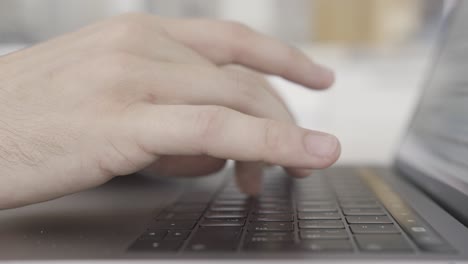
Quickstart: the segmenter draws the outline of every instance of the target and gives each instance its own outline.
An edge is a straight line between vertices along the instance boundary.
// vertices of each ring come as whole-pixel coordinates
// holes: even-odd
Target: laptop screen
[[[451,208],[458,215],[468,222],[468,2],[460,1],[448,22],[444,31],[441,35],[441,48],[437,59],[430,74],[420,102],[400,151],[397,163],[399,167],[403,164],[415,171],[405,174],[415,181],[435,198]]]

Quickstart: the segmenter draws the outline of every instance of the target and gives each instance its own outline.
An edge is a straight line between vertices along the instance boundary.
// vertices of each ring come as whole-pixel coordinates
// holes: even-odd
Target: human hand
[[[310,61],[299,51],[253,31],[237,23],[201,19],[195,20],[174,20],[142,14],[129,14],[107,20],[32,47],[0,58],[0,208],[10,208],[55,198],[99,185],[118,175],[126,175],[144,169],[171,175],[204,174],[222,167],[226,159],[236,160],[239,182],[244,192],[253,193],[258,192],[261,163],[265,162],[285,166],[292,175],[301,175],[302,169],[323,168],[332,164],[339,156],[340,148],[337,139],[330,135],[301,128],[293,124],[293,119],[282,102],[268,87],[251,73],[224,65],[237,64],[268,74],[278,75],[311,88],[324,89],[333,83],[333,73]]]

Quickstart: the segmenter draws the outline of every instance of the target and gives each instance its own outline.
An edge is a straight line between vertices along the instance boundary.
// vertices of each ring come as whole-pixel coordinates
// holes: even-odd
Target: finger
[[[155,162],[143,170],[142,173],[146,175],[171,176],[180,177],[190,177],[206,175],[214,173],[219,171],[223,169],[227,160],[219,159],[207,156],[162,156]]]
[[[250,69],[241,66],[235,65],[228,65],[221,67],[224,69],[231,72],[236,73],[246,74],[256,78],[270,95],[277,101],[278,107],[283,109],[283,110],[287,115],[285,121],[289,122],[294,123],[294,118],[284,101],[268,82],[262,75]],[[240,189],[250,195],[254,195],[256,194],[254,190],[260,190],[257,188],[251,188],[250,183],[246,178],[245,180],[246,175],[254,175],[259,174],[255,171],[260,167],[263,167],[263,164],[259,164],[255,165],[250,164],[242,166],[242,162],[237,162],[242,167],[246,167],[242,171],[242,175],[236,172],[237,181]],[[289,168],[285,168],[285,171],[290,175],[294,177],[305,177],[311,174],[311,171],[303,169]],[[257,182],[257,179],[253,179],[251,180]],[[251,168],[251,172],[247,171]],[[257,177],[256,175],[251,177]]]
[[[220,70],[215,68],[191,65],[175,65],[171,63],[155,63],[149,60],[131,58],[133,60],[128,59],[129,64],[139,64],[136,66],[126,65],[127,68],[137,69],[138,70],[128,71],[125,75],[127,85],[131,82],[132,89],[128,91],[129,96],[137,97],[141,97],[141,94],[148,94],[155,98],[155,103],[162,104],[218,105],[227,107],[254,116],[280,120],[280,121],[291,122],[291,117],[287,109],[269,92],[260,79],[244,72]]]
[[[294,117],[289,110],[286,104],[279,94],[278,94],[263,76],[249,69],[239,66],[231,65],[223,66],[223,68],[229,71],[236,72],[241,72],[245,74],[249,74],[253,76],[256,76],[259,81],[266,90],[268,92],[274,97],[286,113],[289,115],[289,119],[285,121],[295,122]],[[300,177],[300,178],[308,176],[313,172],[309,169],[293,168],[285,168],[285,171],[290,175],[294,177]]]
[[[334,81],[334,75],[332,71],[311,61],[305,54],[297,49],[265,35],[259,33],[241,24],[231,22],[202,19],[176,20],[177,19],[158,19],[173,38],[183,43],[218,64],[240,64],[265,73],[281,76],[292,81],[312,88],[321,89],[329,87]]]
[[[326,168],[336,161],[340,152],[339,141],[333,136],[319,132],[305,129],[283,122],[249,116],[228,108],[216,106],[158,105],[142,104],[130,106],[122,117],[122,132],[128,134],[145,152],[157,155],[206,155],[222,159],[232,159],[240,161],[262,161],[285,166],[307,168]]]
[[[255,195],[259,193],[261,188],[262,180],[263,168],[263,164],[260,162],[236,162],[235,169],[236,177],[236,181],[237,185],[241,191],[247,194],[251,195]]]

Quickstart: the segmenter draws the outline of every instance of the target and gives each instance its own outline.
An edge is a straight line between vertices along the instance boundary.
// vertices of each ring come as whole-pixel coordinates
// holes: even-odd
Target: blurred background
[[[424,84],[424,78],[430,64],[440,26],[455,0],[255,0],[248,1],[230,0],[21,0],[1,0],[0,5],[0,55],[43,41],[65,32],[71,31],[100,19],[130,11],[143,11],[163,16],[180,17],[207,17],[240,21],[264,33],[272,35],[302,49],[315,60],[336,70],[337,81],[331,90],[319,92],[311,91],[276,77],[269,77],[272,83],[285,98],[301,126],[325,131],[336,134],[342,142],[342,156],[339,162],[343,164],[354,163],[389,164],[405,130]]]

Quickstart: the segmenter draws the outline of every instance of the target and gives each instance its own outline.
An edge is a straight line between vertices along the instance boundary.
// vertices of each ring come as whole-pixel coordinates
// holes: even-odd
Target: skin
[[[127,14],[106,20],[26,49],[0,57],[0,208],[13,208],[56,198],[100,185],[117,176],[130,174],[142,170],[146,173],[173,176],[199,176],[222,169],[227,159],[235,160],[237,180],[242,191],[255,195],[260,189],[262,168],[264,163],[282,165],[292,176],[310,175],[309,169],[326,168],[336,161],[340,152],[339,142],[334,136],[301,128],[296,125],[285,104],[259,73],[277,75],[312,89],[326,89],[333,83],[334,77],[331,71],[313,62],[298,50],[234,22],[199,19],[182,20],[157,17],[145,14]]]

